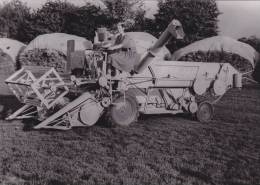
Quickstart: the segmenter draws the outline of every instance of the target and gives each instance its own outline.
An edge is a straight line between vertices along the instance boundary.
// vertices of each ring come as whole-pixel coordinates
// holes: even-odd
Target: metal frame
[[[53,67],[38,79],[34,76],[32,72],[23,68],[16,72],[7,79],[5,81],[13,93],[18,99],[21,102],[25,104],[22,107],[6,118],[7,120],[18,119],[24,119],[37,117],[37,107],[41,107],[47,110],[54,106],[55,104],[69,92],[69,90],[62,79]],[[57,95],[52,88],[61,88],[61,93]],[[46,94],[44,88],[49,89],[50,93]],[[53,84],[49,83],[53,82]]]
[[[5,81],[5,82],[16,97],[22,102],[24,102],[24,100],[22,97],[29,95],[33,93],[30,88],[31,86],[36,80],[35,76],[31,73],[33,72],[27,70],[23,68],[21,68],[21,69],[17,71],[8,78]]]
[[[37,110],[34,109],[36,108],[30,105],[25,105],[19,109],[5,119],[7,120],[20,119],[25,119],[32,118],[36,117],[33,115],[37,114]]]
[[[83,123],[74,118],[74,115],[78,113],[81,107],[85,105],[89,101],[95,101],[94,97],[90,94],[91,93],[86,92],[76,99],[46,119],[36,126],[34,127],[35,129],[48,128],[54,129],[67,130],[75,126],[79,127],[82,126],[88,126],[83,124],[81,124]]]
[[[55,105],[60,99],[66,95],[69,91],[68,87],[67,86],[66,87],[64,82],[54,68],[52,68],[48,71],[33,83],[32,82],[31,87],[36,94],[37,96],[40,100],[46,107],[48,109],[49,109]],[[58,96],[54,96],[56,95],[53,89],[52,91],[52,88],[54,88],[50,86],[53,81],[59,81],[56,83],[51,85],[55,86],[55,88],[63,88],[63,92]],[[45,89],[46,87],[49,91],[48,94],[42,93],[41,94],[42,89],[43,91],[47,90]],[[54,77],[50,76],[53,75],[54,75]]]

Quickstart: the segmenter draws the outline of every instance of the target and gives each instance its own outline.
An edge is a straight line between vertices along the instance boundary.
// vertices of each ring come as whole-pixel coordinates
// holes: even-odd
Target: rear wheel
[[[214,112],[213,105],[211,103],[207,102],[203,102],[199,104],[198,111],[196,112],[196,116],[198,120],[199,121],[203,123],[206,123],[210,121],[213,117]]]
[[[128,126],[132,123],[136,121],[138,116],[138,104],[135,97],[130,95],[128,95],[126,94],[124,98],[124,96],[120,96],[114,101],[115,105],[112,105],[110,112],[110,115],[112,124],[114,124],[122,126]]]

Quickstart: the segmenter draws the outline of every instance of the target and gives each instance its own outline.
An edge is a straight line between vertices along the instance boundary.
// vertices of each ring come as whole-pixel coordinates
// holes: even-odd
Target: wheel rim
[[[131,99],[126,97],[124,102],[124,98],[122,97],[115,102],[117,104],[112,107],[111,114],[112,118],[115,123],[123,126],[127,126],[133,122],[135,120],[137,112],[137,108],[135,105],[134,101]]]
[[[200,104],[199,109],[197,113],[197,117],[200,122],[207,122],[211,120],[213,115],[213,108],[211,104],[207,102],[203,102],[205,103],[201,103],[201,106]]]

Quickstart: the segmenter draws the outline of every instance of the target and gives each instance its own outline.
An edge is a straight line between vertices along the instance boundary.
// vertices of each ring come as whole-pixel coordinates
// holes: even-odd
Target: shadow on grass
[[[0,120],[3,120],[23,106],[23,104],[19,102],[19,101],[15,96],[11,95],[0,95]],[[25,119],[21,121],[24,126],[23,129],[23,131],[32,131],[34,126],[38,124],[40,122],[34,119]]]
[[[144,115],[146,114],[141,114],[138,119],[138,120],[143,121],[148,120],[146,119],[150,119],[153,120],[151,119],[167,118],[181,118],[188,121],[197,121],[196,116],[189,113],[179,113],[177,114],[156,114],[148,115],[150,114]]]
[[[46,184],[49,185],[65,185],[67,184],[63,182],[58,180],[51,180]]]
[[[209,184],[215,185],[215,183],[213,183],[212,178],[209,176],[205,174],[198,171],[196,171],[186,168],[181,168],[179,169],[182,175],[187,176],[187,178],[189,177],[193,177],[197,179],[200,179],[206,183]]]
[[[246,89],[244,88],[248,89],[252,89],[257,90],[258,89],[259,91],[260,87],[260,84],[252,83],[254,84],[247,84],[243,85],[243,87],[241,88]]]
[[[23,105],[18,101],[16,97],[12,95],[0,95],[0,119],[4,119],[9,115],[15,111]]]
[[[34,131],[35,130],[34,127],[35,126],[40,123],[38,120],[34,119],[24,119],[23,121],[22,119],[23,126],[24,124],[23,131]]]

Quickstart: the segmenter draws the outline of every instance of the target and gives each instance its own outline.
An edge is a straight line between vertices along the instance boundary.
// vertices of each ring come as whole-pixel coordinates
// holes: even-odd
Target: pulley
[[[219,79],[218,79],[214,81],[213,88],[215,94],[219,96],[220,96],[224,95],[227,89],[227,87],[224,81],[223,81]]]
[[[87,126],[91,126],[95,124],[98,120],[99,119],[101,114],[102,114],[103,108],[100,104],[95,101],[90,99],[85,105],[81,107],[79,114],[79,118],[82,123]]]
[[[197,113],[196,111],[196,116],[199,122],[200,121],[202,123],[206,123],[210,121],[212,119],[214,112],[214,110],[212,104],[206,101],[203,102],[202,101],[199,105]]]
[[[207,90],[210,84],[208,80],[201,78],[197,78],[194,83],[193,85],[193,89],[196,94],[199,95],[203,95]]]
[[[104,107],[109,107],[109,106],[111,103],[111,99],[108,97],[104,97],[101,101],[101,105]]]
[[[198,108],[198,106],[196,102],[191,102],[188,107],[189,112],[193,114],[197,112]]]

